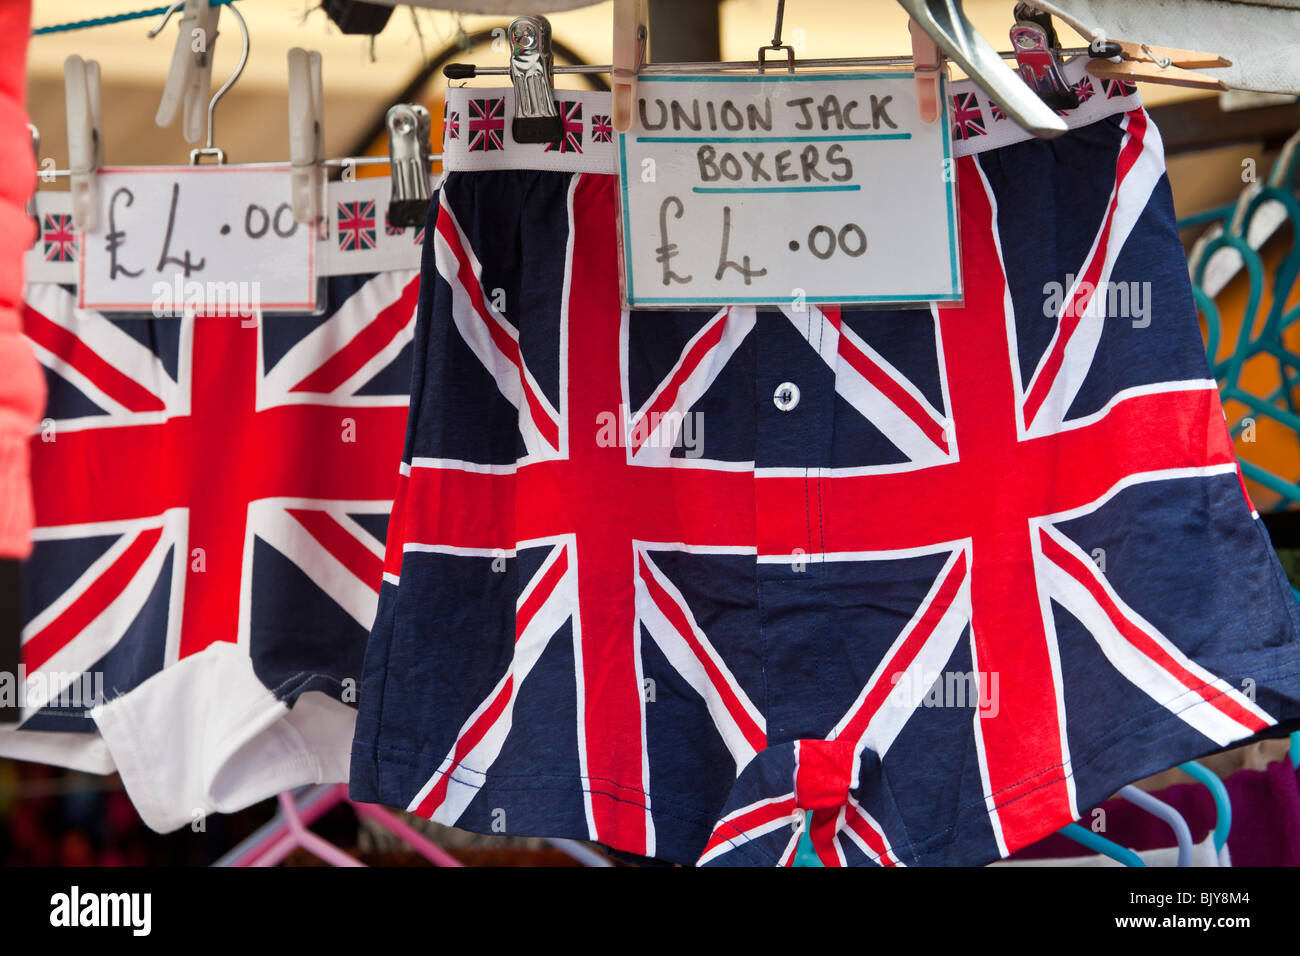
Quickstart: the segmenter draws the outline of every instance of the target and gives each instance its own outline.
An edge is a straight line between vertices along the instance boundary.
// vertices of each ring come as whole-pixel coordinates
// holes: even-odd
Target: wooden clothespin
[[[86,61],[73,54],[65,60],[65,93],[73,228],[89,231],[96,230],[99,204],[96,175],[103,162],[103,147],[99,64],[93,60]]]
[[[324,176],[323,97],[320,53],[295,47],[288,52],[289,84],[288,88],[289,130],[291,165],[291,202],[294,218],[298,222],[312,224],[321,217]]]
[[[169,72],[155,120],[157,125],[164,128],[171,126],[178,116],[183,116],[182,132],[187,142],[196,143],[202,140],[210,90],[213,57],[220,7],[211,7],[208,0],[185,0],[183,11]],[[150,36],[154,36],[162,28],[161,24]]]
[[[1232,66],[1232,60],[1213,53],[1184,50],[1123,41],[1110,41],[1103,51],[1111,58],[1095,58],[1088,64],[1087,71],[1097,77],[1134,82],[1147,82],[1202,89],[1227,90],[1228,86],[1220,79],[1194,72],[1198,69]]]
[[[635,120],[637,75],[646,58],[648,39],[648,0],[614,0],[613,22],[612,99],[612,125],[617,132],[624,133],[631,129]]]
[[[946,66],[944,56],[935,42],[921,27],[914,18],[909,18],[909,29],[912,41],[914,72],[921,121],[926,124],[936,122],[941,112],[941,78],[946,76]]]

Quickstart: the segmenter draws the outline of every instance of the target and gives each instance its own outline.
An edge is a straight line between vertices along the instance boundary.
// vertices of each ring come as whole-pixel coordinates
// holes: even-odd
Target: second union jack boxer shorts
[[[1083,101],[1061,139],[1032,141],[971,86],[952,88],[965,302],[916,310],[797,309],[627,312],[620,310],[615,159],[607,95],[561,92],[565,139],[552,147],[512,142],[510,90],[449,90],[444,186],[425,239],[410,414],[377,616],[367,651],[352,762],[351,794],[477,832],[590,839],[623,852],[685,864],[788,865],[805,835],[824,864],[984,864],[1046,836],[1133,780],[1258,735],[1280,734],[1300,719],[1300,659],[1296,603],[1245,490],[1203,350],[1157,131],[1130,85],[1096,81],[1071,64]]]
[[[102,773],[117,772],[142,819],[156,831],[175,830],[214,812],[232,812],[305,784],[347,780],[361,662],[376,608],[395,463],[403,444],[419,273],[403,270],[330,276],[320,314],[263,313],[252,297],[243,316],[125,317],[78,307],[75,287],[35,282],[26,291],[23,328],[45,370],[49,396],[41,429],[30,441],[37,529],[24,580],[23,662],[28,680],[20,727],[0,732],[0,754]],[[329,242],[347,243],[348,206],[336,201]],[[389,243],[415,248],[413,228]]]

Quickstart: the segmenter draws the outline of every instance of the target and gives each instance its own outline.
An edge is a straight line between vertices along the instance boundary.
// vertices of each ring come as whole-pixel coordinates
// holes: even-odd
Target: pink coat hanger
[[[341,803],[349,804],[359,818],[373,821],[400,838],[423,857],[438,866],[461,867],[461,863],[418,831],[386,809],[376,805],[354,802],[348,798],[346,784],[318,785],[296,795],[289,792],[278,794],[279,810],[272,820],[214,864],[218,866],[276,866],[296,849],[303,848],[332,866],[365,866],[361,862],[310,830],[310,824]]]

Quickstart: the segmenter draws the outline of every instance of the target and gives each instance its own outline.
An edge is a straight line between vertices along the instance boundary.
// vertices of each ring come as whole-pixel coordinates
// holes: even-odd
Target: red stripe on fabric
[[[640,427],[634,428],[628,440],[635,453],[649,438],[653,416],[673,408],[683,384],[722,339],[728,314],[725,310],[705,330],[690,348],[671,378],[660,393],[653,407],[647,410],[641,420],[646,423],[644,433]]]
[[[522,635],[536,614],[553,592],[568,569],[568,560],[567,547],[560,546],[558,556],[516,612],[516,641]]]
[[[1116,184],[1092,258],[1087,264],[1084,275],[1077,280],[1078,286],[1086,285],[1086,291],[1077,291],[1065,308],[1057,336],[1042,369],[1025,399],[1025,426],[1031,425],[1046,399],[1063,364],[1066,347],[1078,327],[1082,313],[1087,307],[1094,293],[1097,280],[1104,266],[1114,219],[1122,186],[1143,151],[1147,120],[1144,112],[1139,110],[1128,113],[1128,137],[1118,157]]]
[[[377,593],[382,582],[383,560],[368,549],[346,528],[332,516],[324,511],[312,509],[288,509],[288,513],[296,520],[334,557],[356,577]]]
[[[518,343],[491,313],[484,298],[481,286],[462,243],[458,230],[449,216],[438,216],[437,229],[449,246],[457,262],[457,280],[469,296],[473,308],[487,329],[494,344],[504,357],[515,366],[523,393],[535,427],[553,449],[559,449],[559,426],[543,405],[528,381]]]
[[[956,559],[917,625],[888,663],[882,680],[876,683],[838,736],[843,739],[856,742],[860,739],[894,687],[888,678],[895,674],[901,674],[910,666],[924,647],[953,603],[966,576],[967,565],[965,552],[959,552]]]
[[[882,866],[899,866],[899,861],[889,849],[883,833],[868,820],[857,807],[850,805],[846,808],[845,825],[856,833],[870,849]]]
[[[402,561],[406,539],[406,513],[410,479],[409,475],[399,472],[398,481],[387,530],[383,572],[400,578]]]
[[[1115,603],[1097,579],[1093,570],[1080,559],[1062,546],[1041,527],[1040,538],[1044,556],[1086,588],[1121,635],[1131,646],[1227,717],[1254,732],[1266,729],[1269,724],[1242,706],[1229,695],[1206,683],[1204,679],[1187,670],[1149,635],[1130,620]]]
[[[727,711],[749,744],[756,752],[765,749],[767,741],[766,734],[747,711],[721,671],[699,642],[684,611],[652,575],[643,556],[638,554],[637,558],[640,577],[646,586],[651,598],[674,629],[685,642],[693,655],[700,664]]]
[[[943,424],[935,420],[918,400],[904,389],[901,384],[877,364],[846,336],[840,334],[838,354],[843,358],[889,401],[913,421],[932,442],[947,454],[949,445]]]
[[[41,668],[102,613],[117,599],[139,571],[162,536],[162,528],[150,528],[140,532],[135,539],[111,565],[93,581],[77,599],[52,621],[28,640],[23,647],[23,662],[29,672]]]
[[[819,860],[826,867],[837,867],[842,864],[835,844],[838,828],[839,809],[817,809],[812,811],[809,829],[810,841]]]
[[[452,776],[457,772],[462,761],[481,741],[499,720],[512,696],[513,674],[509,674],[495,697],[490,704],[458,739],[454,748],[451,764],[445,772],[440,773],[438,781],[416,808],[414,812],[429,819],[445,800]],[[481,781],[475,780],[472,784],[479,787]]]
[[[396,300],[381,311],[343,348],[333,354],[329,359],[290,390],[296,393],[329,393],[342,385],[378,354],[412,321],[418,300],[419,276],[407,283]]]
[[[97,388],[132,412],[162,411],[165,407],[163,400],[94,352],[77,336],[25,304],[23,308],[24,333],[33,341],[89,379]]]
[[[786,797],[742,813],[725,818],[717,824],[703,852],[702,856],[724,845],[730,846],[739,840],[748,839],[751,831],[778,820],[791,817],[797,808],[792,794]]]

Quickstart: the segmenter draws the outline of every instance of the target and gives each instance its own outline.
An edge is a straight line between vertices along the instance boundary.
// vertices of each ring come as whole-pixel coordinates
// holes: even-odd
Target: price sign
[[[270,169],[203,167],[106,168],[98,177],[99,209],[97,230],[80,235],[79,305],[84,308],[108,312],[144,312],[159,316],[178,316],[190,310],[210,315],[247,316],[257,311],[314,311],[317,297],[314,228],[294,221],[290,204],[289,167]]]
[[[787,305],[800,302],[881,305],[962,298],[949,122],[946,109],[935,123],[921,123],[912,73],[792,74],[642,77],[638,83],[637,124],[620,138],[621,260],[624,300],[629,307],[690,307],[740,303]]]

